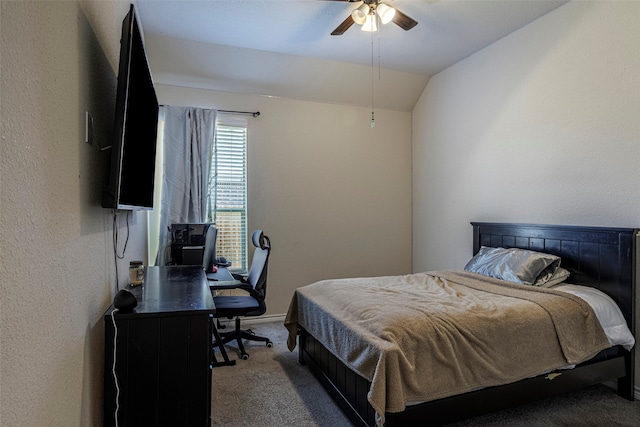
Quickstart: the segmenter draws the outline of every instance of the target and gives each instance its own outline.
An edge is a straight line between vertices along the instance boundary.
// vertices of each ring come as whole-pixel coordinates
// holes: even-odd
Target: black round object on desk
[[[137,299],[129,290],[125,289],[121,289],[114,298],[114,307],[123,313],[132,312],[137,305]]]

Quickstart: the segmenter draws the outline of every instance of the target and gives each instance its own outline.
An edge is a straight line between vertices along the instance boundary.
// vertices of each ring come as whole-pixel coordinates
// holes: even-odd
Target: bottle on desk
[[[131,286],[138,286],[143,283],[144,275],[144,266],[143,261],[131,261],[129,269],[129,281]]]

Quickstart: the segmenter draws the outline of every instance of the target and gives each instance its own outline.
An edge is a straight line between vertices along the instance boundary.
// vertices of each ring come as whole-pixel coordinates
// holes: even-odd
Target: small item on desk
[[[226,267],[230,267],[231,266],[231,262],[228,262],[226,258],[221,256],[221,257],[216,258],[215,263],[218,266]]]
[[[125,289],[121,289],[114,298],[114,307],[120,311],[118,312],[127,313],[132,312],[137,305],[137,300],[135,296],[129,291]]]
[[[130,277],[129,276],[131,286],[137,286],[143,284],[144,274],[144,268],[143,261],[130,261],[129,273]]]

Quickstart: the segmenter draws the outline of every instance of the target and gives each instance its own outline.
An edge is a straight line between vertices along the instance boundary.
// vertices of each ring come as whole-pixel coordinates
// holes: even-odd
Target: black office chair
[[[241,358],[245,360],[249,357],[244,348],[242,339],[265,342],[269,348],[273,345],[269,338],[258,336],[250,330],[241,330],[240,317],[259,316],[266,312],[265,299],[266,295],[268,259],[270,254],[271,247],[269,238],[260,230],[255,230],[252,236],[252,241],[255,248],[252,262],[247,278],[237,275],[233,275],[241,283],[234,285],[234,289],[242,289],[249,295],[231,296],[213,296],[216,309],[215,318],[235,318],[235,330],[221,333],[221,342],[213,342],[214,347],[223,345],[236,339],[241,354]]]

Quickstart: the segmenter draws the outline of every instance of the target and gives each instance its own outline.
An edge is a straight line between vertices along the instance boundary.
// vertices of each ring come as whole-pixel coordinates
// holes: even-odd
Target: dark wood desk
[[[215,309],[208,282],[202,268],[197,266],[170,266],[166,267],[146,267],[144,284],[131,290],[138,300],[138,304],[132,313],[114,313],[117,330],[116,357],[116,372],[120,389],[118,420],[119,426],[211,426],[211,380],[212,358],[211,339],[214,326],[212,321]],[[115,307],[111,306],[105,314],[104,417],[104,426],[115,426],[116,388],[112,373],[114,340],[114,329],[111,315]]]

